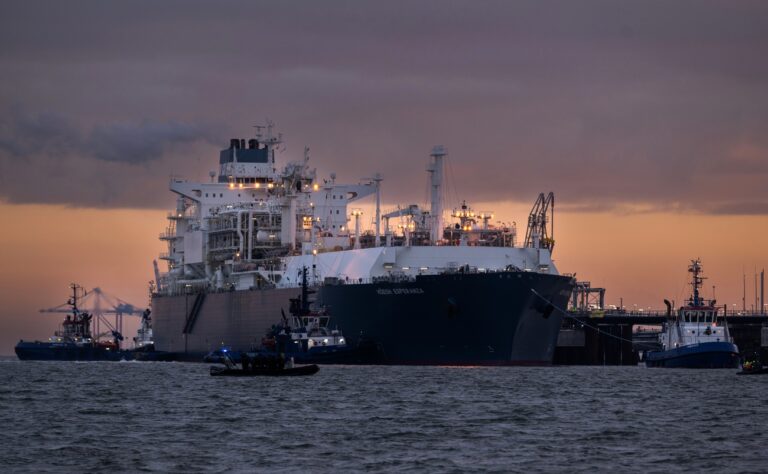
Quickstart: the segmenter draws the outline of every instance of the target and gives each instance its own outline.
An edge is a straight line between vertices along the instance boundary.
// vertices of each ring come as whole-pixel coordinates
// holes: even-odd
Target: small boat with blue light
[[[293,358],[286,359],[284,354],[258,354],[250,355],[246,353],[239,354],[239,365],[232,360],[231,353],[227,351],[222,351],[220,361],[224,366],[214,366],[210,367],[210,376],[233,376],[237,377],[256,376],[300,376],[313,375],[319,371],[319,367],[315,364],[303,365],[295,365]]]
[[[722,326],[718,324],[718,311],[715,300],[705,300],[700,294],[703,282],[701,260],[692,260],[688,270],[692,275],[692,283],[693,293],[684,306],[679,308],[676,315],[672,316],[672,304],[665,300],[668,310],[668,319],[659,335],[659,342],[662,346],[662,350],[646,352],[645,357],[646,367],[683,368],[738,368],[740,360],[738,347],[733,343],[724,317]]]

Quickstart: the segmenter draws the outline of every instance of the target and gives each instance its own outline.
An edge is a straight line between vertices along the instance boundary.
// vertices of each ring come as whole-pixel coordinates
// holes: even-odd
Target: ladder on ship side
[[[194,327],[197,318],[200,312],[207,293],[198,293],[196,297],[192,307],[186,319],[185,326],[183,332],[185,334],[190,334]]]

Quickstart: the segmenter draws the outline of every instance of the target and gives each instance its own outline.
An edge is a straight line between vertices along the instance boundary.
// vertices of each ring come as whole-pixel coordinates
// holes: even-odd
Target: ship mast
[[[375,209],[375,246],[380,248],[381,244],[380,224],[381,222],[381,204],[380,206],[381,196],[380,187],[382,179],[381,175],[377,172],[374,176],[373,181],[375,184],[375,194],[376,198]]]
[[[442,145],[436,145],[433,148],[430,156],[431,160],[426,170],[430,173],[430,185],[431,201],[430,206],[431,224],[431,234],[430,238],[433,244],[436,244],[442,240],[443,226],[443,203],[442,190],[443,168],[443,161],[446,155],[446,151]]]
[[[703,280],[707,278],[701,276],[702,271],[701,262],[700,258],[692,261],[688,271],[693,274],[692,277],[692,284],[693,289],[692,306],[700,306],[703,304],[703,300],[700,298],[699,289],[703,284]]]

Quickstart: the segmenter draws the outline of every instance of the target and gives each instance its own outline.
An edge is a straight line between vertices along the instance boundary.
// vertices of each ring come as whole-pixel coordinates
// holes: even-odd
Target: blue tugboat
[[[341,330],[330,326],[331,317],[325,307],[313,308],[314,303],[309,300],[309,295],[314,292],[308,288],[307,275],[307,268],[303,267],[301,274],[302,281],[300,297],[290,299],[290,319],[282,311],[282,324],[274,325],[263,339],[261,347],[256,351],[256,355],[275,354],[285,354],[286,359],[292,359],[299,363],[308,363],[353,364],[358,363],[371,364],[383,361],[383,351],[379,345],[361,335],[356,345],[349,345]]]
[[[720,327],[717,322],[718,311],[715,300],[706,300],[701,297],[699,291],[703,282],[701,262],[699,259],[692,261],[688,271],[692,274],[693,295],[689,298],[686,305],[679,308],[676,317],[672,317],[671,304],[665,299],[669,318],[658,338],[663,350],[646,352],[645,361],[647,367],[684,368],[738,368],[740,359],[738,347],[733,343],[726,322]]]
[[[113,340],[102,341],[96,340],[91,333],[92,314],[78,309],[78,300],[84,293],[83,288],[76,284],[71,284],[72,295],[68,302],[71,307],[70,312],[62,323],[61,329],[57,331],[46,341],[26,341],[22,340],[15,346],[15,352],[20,360],[35,360],[112,361],[127,360],[134,359],[131,351],[123,350],[119,347],[123,337],[118,331],[112,331]]]

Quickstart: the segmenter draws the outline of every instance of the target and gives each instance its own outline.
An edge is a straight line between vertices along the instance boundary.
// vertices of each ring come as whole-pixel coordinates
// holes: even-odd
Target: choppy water
[[[323,366],[316,376],[293,378],[210,378],[207,365],[174,363],[80,363],[4,361],[0,363],[0,465],[4,472],[166,471],[175,472],[308,472],[411,471],[416,472],[521,471],[765,472],[768,468],[768,376],[740,377],[732,370],[695,371],[615,367],[491,368]]]

